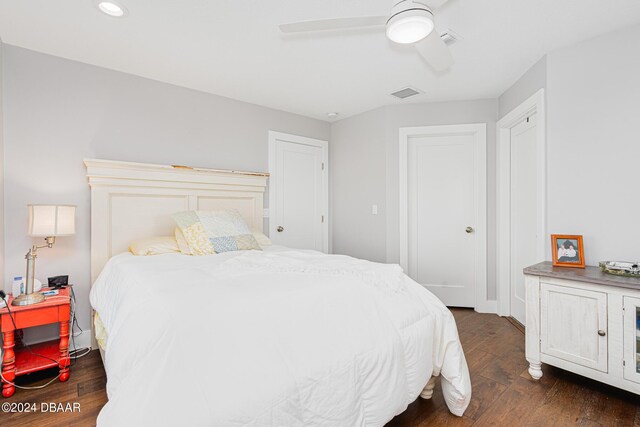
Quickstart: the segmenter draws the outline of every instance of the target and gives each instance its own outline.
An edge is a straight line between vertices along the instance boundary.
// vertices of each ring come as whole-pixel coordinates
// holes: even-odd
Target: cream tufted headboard
[[[141,238],[159,236],[173,236],[175,224],[170,215],[176,212],[187,210],[211,210],[236,208],[251,228],[263,231],[263,198],[269,174],[261,173],[206,169],[91,159],[85,159],[87,175],[91,189],[91,279],[93,283],[111,256],[126,251],[131,241]]]

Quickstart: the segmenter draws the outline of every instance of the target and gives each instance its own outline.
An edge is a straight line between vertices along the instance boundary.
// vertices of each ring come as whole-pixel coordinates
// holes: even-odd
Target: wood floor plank
[[[473,420],[477,420],[488,408],[492,406],[495,401],[499,399],[502,394],[506,391],[508,387],[496,381],[487,378],[480,375],[477,375],[472,378],[472,397],[469,406],[465,412],[465,416]]]

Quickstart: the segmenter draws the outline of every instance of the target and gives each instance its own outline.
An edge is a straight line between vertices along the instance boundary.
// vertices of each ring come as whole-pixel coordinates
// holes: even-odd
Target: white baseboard
[[[497,301],[495,300],[487,300],[479,302],[478,302],[475,308],[475,311],[479,313],[487,313],[496,314],[497,312]]]
[[[75,337],[75,346],[77,349],[84,348],[91,348],[92,346],[92,331],[93,330],[89,329],[88,330],[84,330],[80,335]],[[70,338],[69,348],[72,349],[72,343]]]
[[[92,330],[90,329],[85,330],[74,338],[75,344],[75,349],[88,348],[92,348]],[[40,337],[40,339],[34,340],[25,340],[25,344],[30,345],[34,345],[43,342],[49,341],[58,338],[57,337],[50,336],[52,337]],[[69,338],[69,351],[73,350],[74,346],[73,347],[74,342],[72,340],[71,335]]]

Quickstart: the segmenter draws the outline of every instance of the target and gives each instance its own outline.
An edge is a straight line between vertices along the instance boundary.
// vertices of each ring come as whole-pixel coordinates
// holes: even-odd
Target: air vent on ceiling
[[[448,30],[441,34],[440,36],[441,38],[447,46],[451,45],[463,39],[459,35],[453,31],[449,29]]]
[[[418,90],[411,87],[406,87],[395,92],[391,93],[391,95],[397,98],[401,99],[405,99],[419,94],[423,92]]]

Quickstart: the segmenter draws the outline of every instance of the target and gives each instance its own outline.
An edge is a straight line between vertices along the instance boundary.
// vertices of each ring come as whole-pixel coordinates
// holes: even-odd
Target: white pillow
[[[175,237],[152,237],[154,238],[140,239],[132,242],[129,248],[130,252],[137,256],[143,256],[156,255],[170,253],[181,252]]]
[[[260,246],[263,247],[272,245],[272,243],[270,239],[263,233],[257,230],[251,230],[252,233],[255,238]]]

